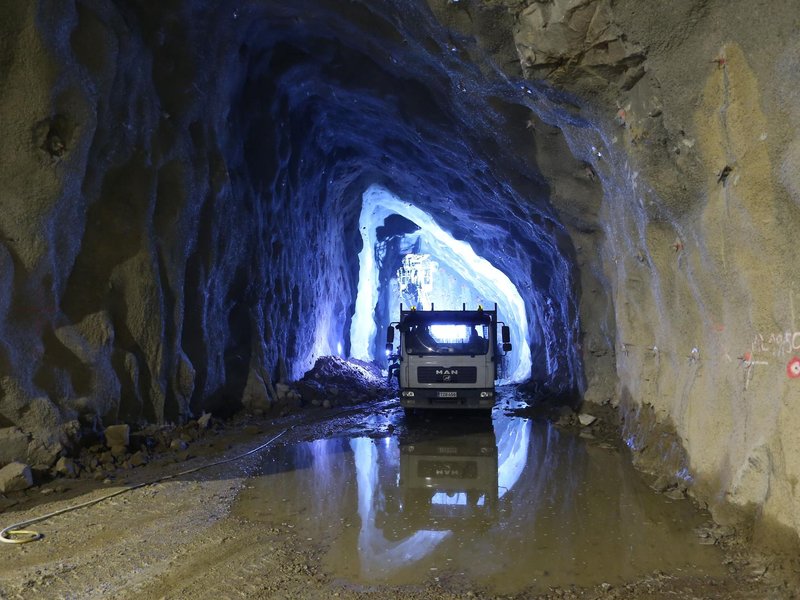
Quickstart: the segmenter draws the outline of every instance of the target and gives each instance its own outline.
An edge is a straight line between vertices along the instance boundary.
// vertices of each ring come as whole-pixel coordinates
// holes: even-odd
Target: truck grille
[[[454,479],[477,479],[478,467],[477,461],[473,460],[468,461],[426,460],[420,460],[418,464],[417,472],[418,477],[427,478]]]
[[[440,367],[417,367],[417,378],[419,383],[476,383],[477,379],[477,368],[473,366],[468,367],[450,367],[446,368]]]

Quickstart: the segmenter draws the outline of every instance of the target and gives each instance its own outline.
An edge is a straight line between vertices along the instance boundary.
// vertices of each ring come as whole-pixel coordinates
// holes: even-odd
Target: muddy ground
[[[157,483],[31,526],[45,535],[41,541],[20,545],[0,544],[0,598],[343,598],[616,598],[620,599],[683,598],[797,598],[797,563],[786,557],[770,556],[747,550],[733,532],[715,527],[706,516],[707,527],[697,529],[698,543],[716,545],[722,561],[716,574],[657,569],[620,584],[604,582],[591,586],[550,586],[540,581],[514,593],[498,595],[495,591],[447,569],[423,571],[414,584],[367,583],[330,572],[323,557],[331,552],[327,538],[309,539],[292,519],[266,524],[234,508],[240,496],[248,491],[266,455],[281,446],[335,437],[387,439],[403,434],[409,425],[395,399],[330,408],[311,408],[274,419],[243,416],[200,432],[194,441],[151,456],[147,464],[108,473],[104,480],[90,476],[56,479],[44,485],[3,499],[2,527],[106,494],[125,485],[146,481],[244,453],[285,431],[274,446],[236,461]],[[626,453],[607,414],[591,425],[582,428],[576,418],[561,418],[560,429],[603,451]],[[430,417],[422,415],[413,419],[424,424]]]

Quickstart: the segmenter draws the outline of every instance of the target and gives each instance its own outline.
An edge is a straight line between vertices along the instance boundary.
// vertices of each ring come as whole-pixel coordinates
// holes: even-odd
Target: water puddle
[[[701,545],[692,530],[707,520],[686,501],[672,501],[648,489],[624,453],[588,444],[583,439],[547,424],[496,414],[494,420],[473,418],[433,420],[398,428],[398,436],[378,438],[364,437],[322,439],[272,450],[237,502],[233,513],[263,527],[289,527],[325,551],[321,568],[333,577],[359,583],[412,584],[436,578],[455,578],[495,593],[516,593],[528,587],[617,584],[657,570],[720,575],[722,557],[718,548]]]

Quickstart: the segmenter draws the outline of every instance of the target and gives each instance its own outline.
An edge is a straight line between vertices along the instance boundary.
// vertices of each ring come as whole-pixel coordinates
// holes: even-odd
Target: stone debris
[[[352,404],[382,398],[390,395],[393,391],[380,371],[374,364],[354,359],[343,359],[332,355],[318,358],[313,368],[304,375],[302,379],[293,385],[304,401],[313,405],[326,407]]]
[[[73,459],[68,457],[61,457],[57,462],[53,470],[58,475],[72,478],[78,476],[80,470]]]
[[[655,491],[659,493],[665,493],[669,488],[675,484],[665,475],[660,475],[656,480],[650,487]]]
[[[130,465],[133,467],[141,466],[148,463],[149,459],[147,452],[144,450],[140,450],[133,454],[129,460]]]
[[[106,428],[104,433],[107,447],[112,448],[117,447],[128,448],[130,441],[130,427],[126,424],[122,424],[120,425],[113,425]]]
[[[675,500],[681,500],[686,498],[686,494],[685,490],[680,487],[675,487],[665,492],[665,495],[669,498]]]
[[[695,533],[699,539],[699,543],[703,545],[715,545],[733,536],[736,532],[735,527],[713,523],[696,529],[695,528]]]
[[[182,451],[186,450],[189,445],[185,440],[178,438],[172,440],[169,447],[171,450]]]
[[[203,412],[203,413],[197,420],[197,424],[200,429],[207,429],[209,425],[212,416],[211,413],[207,413]]]
[[[594,416],[586,413],[582,413],[578,415],[578,419],[581,425],[582,426],[586,427],[593,424],[598,418]]]
[[[0,469],[0,492],[4,493],[14,491],[24,490],[33,486],[33,477],[32,472],[29,466],[23,463],[17,462],[13,462]]]
[[[666,496],[671,499],[676,500],[681,500],[686,498],[687,491],[687,487],[685,482],[673,476],[664,475],[662,474],[650,485],[651,489]]]
[[[300,392],[292,388],[288,383],[277,383],[275,387],[278,403],[285,408],[299,408],[302,403],[302,398]]]

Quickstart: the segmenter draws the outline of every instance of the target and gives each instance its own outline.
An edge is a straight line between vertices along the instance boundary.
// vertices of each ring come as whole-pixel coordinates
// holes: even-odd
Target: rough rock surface
[[[325,404],[325,408],[340,404],[352,404],[366,400],[373,400],[384,397],[392,390],[386,379],[374,364],[354,359],[341,359],[336,357],[326,356],[318,359],[311,370],[307,372],[301,380],[297,382],[296,387],[303,399],[316,405]]]
[[[800,475],[800,420],[792,402],[797,396],[800,344],[796,313],[798,265],[788,253],[800,222],[797,165],[798,151],[798,43],[795,2],[783,1],[763,6],[744,1],[689,0],[663,4],[624,0],[487,1],[483,2],[432,2],[443,14],[461,12],[471,17],[447,21],[465,35],[475,36],[500,61],[508,61],[507,49],[491,40],[512,35],[523,72],[542,76],[572,96],[585,122],[554,118],[539,110],[529,124],[539,166],[552,188],[552,200],[573,238],[581,283],[580,311],[587,400],[620,403],[632,445],[661,447],[667,454],[650,457],[649,466],[691,479],[693,493],[710,504],[718,520],[740,519],[725,508],[732,504],[756,519],[756,537],[776,539],[767,531],[800,531],[800,499],[796,483]],[[505,33],[489,27],[477,14],[506,8]],[[565,145],[583,167],[561,161]],[[592,64],[596,40],[608,60]],[[539,133],[554,132],[554,142]]]
[[[33,485],[33,477],[30,467],[23,463],[13,462],[0,469],[0,493],[3,493],[27,489]]]
[[[126,448],[129,446],[130,438],[130,427],[125,424],[120,425],[113,425],[106,428],[104,434],[107,447],[111,448],[118,447]]]
[[[31,438],[28,449],[50,466],[78,431],[123,422],[185,422],[202,411],[233,412],[244,404],[267,411],[278,398],[271,380],[298,379],[320,355],[346,353],[357,275],[359,196],[370,183],[379,183],[424,209],[506,272],[526,297],[534,376],[548,392],[622,404],[635,438],[648,436],[646,413],[673,432],[699,497],[709,500],[720,519],[724,503],[756,508],[759,523],[800,531],[800,419],[794,403],[800,383],[800,338],[795,298],[800,269],[791,251],[800,220],[798,35],[795,0],[756,4],[743,0],[689,0],[646,4],[636,0],[311,1],[125,3],[108,0],[34,0],[6,4],[0,24],[0,183],[0,279],[6,292],[0,300],[0,428],[17,427]]]
[[[12,462],[24,460],[27,454],[30,441],[30,436],[18,428],[14,427],[0,428],[0,466],[4,466]]]

